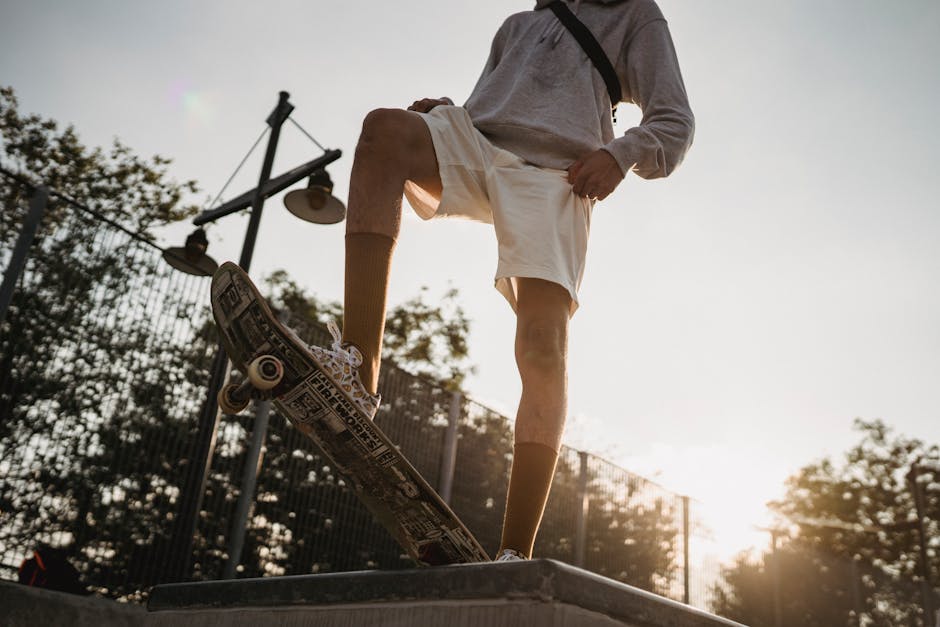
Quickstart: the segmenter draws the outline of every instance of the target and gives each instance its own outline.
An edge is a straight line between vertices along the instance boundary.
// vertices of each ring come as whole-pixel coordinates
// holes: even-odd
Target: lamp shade
[[[321,169],[313,173],[309,179],[307,189],[290,191],[284,198],[284,204],[291,213],[306,221],[321,224],[334,224],[344,220],[346,213],[345,205],[332,195],[333,184],[327,172]]]
[[[167,263],[176,269],[188,274],[199,276],[212,276],[218,268],[218,263],[206,254],[208,242],[204,229],[198,229],[187,237],[184,247],[169,248],[164,250],[162,256]]]

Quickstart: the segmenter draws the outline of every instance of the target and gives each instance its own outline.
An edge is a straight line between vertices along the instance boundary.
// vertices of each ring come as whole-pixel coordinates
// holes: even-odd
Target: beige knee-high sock
[[[351,233],[346,235],[346,254],[343,341],[353,343],[363,353],[363,363],[360,369],[360,375],[363,383],[370,392],[376,393],[386,312],[386,301],[392,255],[395,245],[395,239],[379,233]]]
[[[558,457],[558,453],[551,447],[535,442],[515,444],[510,481],[507,497],[500,550],[512,549],[531,558],[536,535],[539,527],[550,490]]]

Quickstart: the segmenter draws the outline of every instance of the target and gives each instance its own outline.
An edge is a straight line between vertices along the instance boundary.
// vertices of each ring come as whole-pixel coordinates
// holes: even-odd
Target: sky
[[[940,96],[940,4],[932,0],[877,1],[659,0],[672,32],[697,124],[695,143],[681,168],[668,178],[647,182],[631,174],[594,212],[586,272],[570,335],[570,416],[565,443],[597,454],[698,500],[728,547],[761,541],[754,527],[766,523],[765,502],[781,496],[785,478],[822,456],[838,455],[857,440],[853,419],[881,419],[904,434],[940,443],[940,225],[939,131],[935,117]],[[363,116],[376,107],[406,107],[418,98],[448,96],[461,104],[473,88],[498,25],[511,13],[532,8],[532,0],[441,2],[177,0],[163,2],[0,0],[0,84],[14,86],[23,110],[73,124],[87,145],[107,145],[116,136],[140,154],[171,156],[173,177],[198,181],[203,205],[219,192],[260,133],[281,89],[290,92],[294,119],[324,146],[344,151],[330,169],[337,197],[346,198],[354,149]],[[391,277],[390,304],[402,303],[426,285],[433,296],[455,286],[472,324],[471,358],[479,370],[467,384],[471,396],[511,416],[521,390],[513,359],[514,314],[492,286],[497,250],[491,227],[460,222],[422,222],[407,210]],[[321,299],[342,300],[343,227],[299,223],[275,197],[266,204],[251,274],[257,279],[280,267]],[[238,258],[247,218],[234,215],[210,227],[210,254],[220,261]],[[320,150],[288,123],[282,132],[275,175],[318,156]],[[223,196],[223,201],[255,187],[263,152],[257,149]],[[179,246],[192,226],[184,224],[161,233],[163,246]],[[639,121],[639,110],[623,104],[617,128],[620,134]]]

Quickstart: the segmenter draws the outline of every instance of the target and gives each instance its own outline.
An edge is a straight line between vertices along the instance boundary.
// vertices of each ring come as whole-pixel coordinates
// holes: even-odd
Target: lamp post
[[[782,531],[775,527],[763,528],[765,527],[756,527],[760,531],[767,531],[771,536],[771,551],[773,561],[771,572],[773,591],[772,590],[773,603],[774,627],[783,627],[783,622],[781,584],[781,572],[778,551],[778,541]]]
[[[317,178],[305,193],[311,206],[301,217],[312,222],[332,224],[345,218],[345,209],[340,202],[331,196],[332,184],[327,189],[324,168],[342,155],[340,150],[326,150],[323,155],[272,179],[271,172],[282,126],[294,109],[287,92],[281,91],[275,108],[265,121],[271,128],[258,186],[215,209],[207,210],[192,221],[198,227],[250,207],[251,213],[238,265],[247,272],[251,264],[265,200],[306,177]],[[213,361],[207,393],[202,405],[192,460],[180,497],[180,510],[172,536],[165,573],[166,581],[183,581],[188,575],[193,543],[214,449],[220,413],[217,402],[217,395],[228,376],[229,362],[220,344]],[[207,243],[201,228],[187,239],[187,245],[182,249],[170,249],[164,256],[171,265],[185,272],[210,276],[218,265],[205,255]],[[290,209],[299,216],[299,210]],[[298,192],[291,192],[295,199]]]

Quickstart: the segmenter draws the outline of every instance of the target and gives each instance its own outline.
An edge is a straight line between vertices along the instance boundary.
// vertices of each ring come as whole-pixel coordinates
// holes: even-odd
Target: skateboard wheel
[[[228,384],[219,391],[217,398],[220,409],[227,414],[237,414],[246,408],[249,402],[248,398],[241,400],[237,399],[234,394],[239,387],[237,384]]]
[[[283,363],[275,357],[268,355],[262,355],[251,362],[248,367],[247,375],[252,385],[259,390],[265,391],[274,388],[281,380],[284,373]]]

